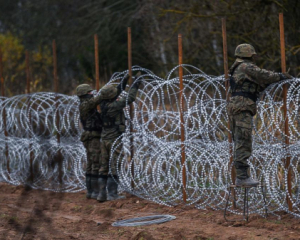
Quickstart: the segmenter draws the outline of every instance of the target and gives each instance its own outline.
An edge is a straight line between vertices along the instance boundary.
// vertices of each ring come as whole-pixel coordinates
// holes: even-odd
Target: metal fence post
[[[279,18],[280,36],[281,56],[281,64],[282,72],[285,73],[286,71],[286,64],[285,49],[284,28],[284,24],[283,13],[279,13]],[[288,87],[286,83],[283,87],[283,107],[285,123],[285,144],[287,149],[289,146],[289,135],[290,137],[289,131],[289,127],[287,109],[287,91]],[[288,194],[287,194],[286,198],[288,205],[290,211],[293,211],[291,199],[292,195],[291,171],[290,166],[290,156],[288,155],[285,160],[285,169],[287,169],[288,170],[287,183]]]
[[[185,143],[184,145],[185,137],[184,118],[183,116],[184,110],[183,87],[183,71],[182,64],[183,60],[182,53],[182,36],[180,33],[178,36],[178,50],[179,58],[178,56],[179,64],[179,84],[180,88],[179,97],[180,105],[179,103],[180,109],[180,115],[181,143],[181,156],[182,172],[183,190],[182,188],[183,197],[183,201],[186,202],[187,201],[186,184],[186,170],[185,163],[186,159],[185,150]]]

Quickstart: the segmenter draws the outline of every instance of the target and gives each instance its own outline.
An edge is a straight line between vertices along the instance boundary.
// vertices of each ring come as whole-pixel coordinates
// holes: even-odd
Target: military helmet
[[[112,85],[108,85],[104,86],[101,90],[101,94],[104,100],[105,99],[111,99],[117,96],[117,88]]]
[[[256,54],[254,47],[252,45],[244,43],[245,44],[241,44],[236,47],[235,54],[236,57],[251,57]]]
[[[91,91],[93,91],[92,87],[88,84],[83,84],[79,85],[76,89],[76,93],[78,97],[80,97],[87,94]]]

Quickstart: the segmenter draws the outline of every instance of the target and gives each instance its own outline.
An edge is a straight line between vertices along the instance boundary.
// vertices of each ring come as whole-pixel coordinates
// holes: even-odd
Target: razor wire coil
[[[137,66],[133,67],[133,71],[141,71],[142,75],[136,80],[142,81],[136,100],[133,104],[133,118],[130,120],[129,107],[124,109],[127,127],[132,123],[134,131],[130,133],[129,126],[123,135],[116,140],[112,148],[112,152],[121,147],[121,151],[117,159],[110,159],[110,164],[116,164],[122,189],[135,195],[164,205],[171,206],[182,203],[182,192],[183,186],[181,156],[182,144],[185,146],[186,160],[185,164],[187,183],[185,190],[187,194],[187,204],[202,208],[222,209],[225,205],[228,185],[232,182],[230,173],[232,166],[227,166],[230,158],[229,148],[233,145],[228,142],[228,117],[226,109],[226,93],[224,76],[211,77],[192,65],[182,65],[184,72],[183,80],[184,84],[183,101],[179,100],[179,79],[176,74],[179,66],[173,68],[164,80],[148,70]],[[82,129],[79,122],[78,97],[52,93],[33,93],[4,98],[0,98],[0,152],[0,180],[16,185],[27,183],[30,175],[30,165],[34,170],[34,180],[28,183],[34,188],[56,191],[75,192],[84,190],[86,155],[83,145],[79,140]],[[295,78],[270,85],[261,95],[257,103],[257,113],[253,120],[253,153],[249,161],[252,175],[265,185],[267,206],[272,213],[282,210],[299,217],[300,207],[300,168],[299,164],[300,150],[300,116],[299,112],[300,78]],[[263,213],[265,207],[262,196],[261,190],[257,188],[250,191],[250,213]],[[287,112],[289,123],[289,136],[285,134],[282,91],[284,84],[288,84],[287,101]],[[117,84],[126,76],[127,71],[114,73],[108,84]],[[182,143],[180,139],[180,109],[184,117],[185,141]],[[288,195],[287,182],[289,169],[292,175],[292,196]],[[292,201],[294,211],[290,212],[286,204],[286,195]],[[290,155],[290,168],[286,169],[284,159]],[[242,205],[242,196],[237,195],[237,204]],[[63,160],[59,166],[58,152]],[[285,138],[289,139],[290,145],[285,145]],[[127,97],[127,92],[122,92],[121,97]],[[130,156],[132,147],[135,155]],[[232,210],[236,215],[240,212]],[[130,172],[133,167],[134,175]],[[59,143],[57,136],[61,136]]]
[[[129,227],[142,226],[155,224],[159,224],[163,223],[176,219],[176,217],[171,215],[152,215],[154,216],[149,216],[134,218],[118,221],[113,223],[112,226],[119,227]]]

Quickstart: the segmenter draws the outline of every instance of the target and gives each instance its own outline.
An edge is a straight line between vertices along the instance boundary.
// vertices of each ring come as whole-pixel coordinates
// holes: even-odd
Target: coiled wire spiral
[[[113,145],[113,151],[121,144],[122,151],[117,159],[110,159],[110,164],[117,164],[121,188],[137,196],[170,206],[182,203],[182,192],[183,186],[181,157],[182,145],[184,143],[186,158],[186,182],[187,204],[202,208],[222,209],[225,205],[229,185],[232,181],[230,173],[232,166],[228,165],[230,157],[229,150],[231,145],[228,141],[228,116],[226,110],[226,93],[224,76],[211,77],[192,65],[182,65],[185,73],[183,78],[184,84],[183,99],[179,99],[179,90],[178,66],[171,70],[164,80],[148,70],[137,66],[133,67],[134,72],[141,70],[142,74],[136,81],[142,81],[137,98],[133,105],[133,119],[129,115],[129,107],[124,109],[127,119],[126,123],[127,127],[126,131]],[[26,95],[20,95],[9,98],[0,97],[0,131],[0,180],[16,185],[28,183],[33,188],[55,191],[74,192],[84,190],[84,170],[86,162],[86,155],[83,145],[79,140],[82,129],[79,123],[78,97],[52,93],[34,93]],[[270,213],[282,210],[299,217],[300,205],[299,193],[300,181],[299,175],[300,169],[299,163],[300,145],[299,111],[300,79],[296,78],[270,85],[261,95],[257,103],[258,111],[253,120],[254,131],[253,144],[253,154],[249,161],[252,175],[265,185],[266,205],[264,202],[261,188],[252,188],[249,193],[250,199],[251,213],[262,213],[267,205]],[[287,112],[290,132],[287,137],[284,128],[283,102],[282,93],[284,83],[289,85],[287,96]],[[290,212],[286,204],[287,188],[287,175],[290,168],[292,176],[292,195],[288,196],[292,202],[294,211]],[[108,84],[118,84],[126,75],[127,71],[113,74]],[[182,143],[180,139],[180,108],[184,114],[185,141]],[[242,194],[237,194],[237,204],[242,204],[243,200]],[[285,158],[290,157],[289,170],[285,166]],[[289,138],[290,145],[285,145],[285,137]],[[134,131],[130,132],[129,124],[133,124]],[[123,92],[121,97],[126,97],[127,93]],[[237,210],[230,210],[234,213],[239,214]],[[34,175],[30,181],[31,171]],[[130,156],[132,148],[134,155]]]

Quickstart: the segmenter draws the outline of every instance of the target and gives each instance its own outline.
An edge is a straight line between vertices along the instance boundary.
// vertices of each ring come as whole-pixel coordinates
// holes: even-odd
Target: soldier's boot
[[[114,178],[110,176],[109,175],[107,182],[108,195],[107,198],[108,201],[120,199],[125,199],[125,196],[119,196],[118,193],[118,183],[115,181],[119,181],[118,180],[117,176],[114,176]]]
[[[99,202],[103,202],[107,200],[106,185],[107,187],[107,177],[105,176],[101,176],[98,178],[99,192],[97,199]]]
[[[91,198],[93,199],[97,199],[99,192],[98,177],[98,175],[92,175],[91,181],[92,191]]]
[[[241,187],[254,187],[258,186],[259,182],[253,179],[251,178],[253,177],[247,177],[249,178],[242,179],[236,178],[235,183],[236,186]]]
[[[87,190],[86,194],[86,198],[89,199],[91,198],[92,192],[91,177],[91,175],[90,174],[86,174],[86,186]]]

